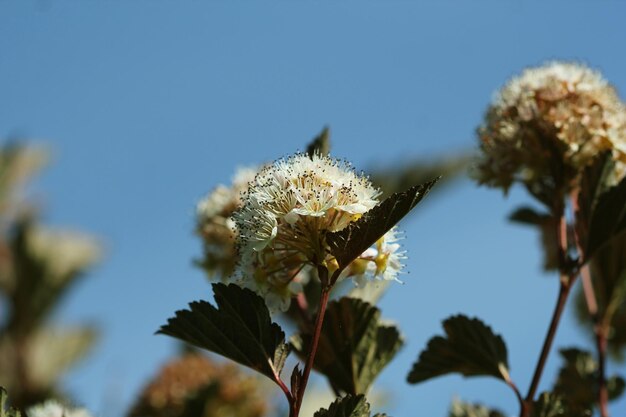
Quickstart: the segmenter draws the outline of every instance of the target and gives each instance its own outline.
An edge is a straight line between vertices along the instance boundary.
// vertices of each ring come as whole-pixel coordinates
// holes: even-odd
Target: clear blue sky
[[[48,223],[78,227],[100,236],[107,248],[105,261],[75,289],[55,319],[64,323],[96,322],[104,335],[93,354],[63,382],[76,399],[102,417],[114,417],[122,413],[143,384],[173,351],[173,340],[152,334],[174,311],[193,299],[210,298],[207,280],[190,263],[201,247],[192,233],[195,202],[218,183],[228,181],[236,166],[271,160],[299,149],[326,124],[333,130],[334,155],[349,158],[360,169],[469,149],[475,145],[474,131],[493,92],[520,69],[552,59],[577,59],[599,68],[622,93],[626,93],[626,2],[530,1],[149,1],[145,0],[19,1],[0,0],[0,136],[19,134],[52,146],[56,160],[36,185],[46,205]],[[526,390],[557,292],[556,278],[542,274],[537,235],[505,221],[507,213],[528,197],[516,190],[507,200],[496,190],[480,189],[465,179],[422,206],[403,225],[410,259],[404,287],[393,286],[382,303],[383,316],[398,322],[406,337],[406,347],[377,382],[392,393],[395,406],[385,410],[396,416],[444,416],[452,396],[498,406],[512,414],[518,413],[515,398],[503,384],[487,379],[441,378],[415,387],[405,384],[406,373],[429,338],[441,331],[440,320],[459,312],[480,316],[507,339],[513,379]],[[590,344],[575,326],[570,309],[556,339],[557,345]],[[542,386],[551,383],[560,361],[552,354]],[[623,413],[626,401],[612,409]]]

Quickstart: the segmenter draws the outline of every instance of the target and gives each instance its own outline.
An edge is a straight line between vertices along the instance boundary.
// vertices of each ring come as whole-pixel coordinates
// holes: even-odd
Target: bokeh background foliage
[[[622,94],[626,89],[626,60],[615,45],[626,33],[621,21],[626,8],[620,1],[601,5],[565,2],[487,2],[460,4],[455,2],[282,4],[261,4],[133,2],[2,1],[0,11],[0,134],[40,139],[52,145],[57,161],[36,183],[39,197],[45,203],[46,223],[75,226],[100,236],[108,249],[106,261],[75,289],[52,318],[73,325],[95,320],[105,336],[86,361],[63,380],[63,388],[102,416],[120,416],[175,347],[167,340],[151,334],[170,313],[195,298],[210,299],[208,286],[190,260],[202,252],[192,232],[195,201],[218,183],[227,183],[234,166],[269,160],[300,147],[325,124],[333,129],[334,155],[349,158],[360,169],[375,172],[451,154],[464,155],[474,144],[474,131],[494,90],[520,69],[553,58],[582,60],[600,69]],[[421,214],[404,222],[410,272],[402,288],[392,288],[380,304],[385,316],[397,320],[408,344],[380,377],[379,385],[391,388],[393,407],[384,408],[398,416],[420,409],[424,414],[445,415],[450,398],[456,394],[469,401],[492,399],[488,404],[511,413],[516,409],[505,387],[484,379],[465,381],[453,376],[414,388],[404,383],[406,371],[431,335],[441,333],[441,319],[459,311],[480,316],[505,337],[515,380],[528,381],[532,370],[518,364],[533,363],[545,330],[541,325],[552,309],[555,280],[537,278],[542,268],[538,238],[532,229],[508,225],[506,215],[526,200],[525,194],[513,188],[508,199],[462,180],[423,205]],[[571,309],[557,336],[557,345],[593,344],[577,326]],[[556,379],[561,361],[553,354],[544,379],[546,389]],[[589,31],[571,22],[584,22]],[[623,409],[623,400],[612,407]]]

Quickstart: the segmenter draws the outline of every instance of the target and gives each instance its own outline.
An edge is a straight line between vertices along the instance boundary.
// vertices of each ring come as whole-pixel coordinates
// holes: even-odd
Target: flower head
[[[478,130],[482,154],[474,173],[479,182],[508,189],[513,182],[520,182],[526,185],[533,194],[546,194],[554,191],[567,192],[578,175],[595,157],[604,151],[611,151],[621,173],[626,163],[626,110],[615,91],[599,73],[579,64],[553,62],[541,67],[527,69],[518,77],[512,79],[500,90],[487,112],[484,123]]]
[[[129,414],[130,417],[180,417],[192,414],[189,409],[205,411],[200,416],[213,417],[232,416],[259,417],[270,414],[266,394],[257,380],[240,372],[235,365],[216,363],[199,354],[191,353],[171,361],[162,368],[159,373],[144,389]]]
[[[241,194],[247,190],[248,184],[259,170],[255,168],[239,168],[236,173],[230,187],[223,185],[218,186],[198,203],[196,210],[196,232],[202,238],[204,257],[199,263],[211,277],[217,275],[224,279],[230,276],[234,272],[237,256],[235,245],[236,234],[235,225],[231,217],[232,213],[241,206]]]
[[[400,233],[396,227],[394,227],[377,241],[375,245],[367,250],[351,263],[344,274],[351,277],[357,286],[362,286],[374,279],[381,280],[403,282],[398,279],[403,267],[402,261],[406,258],[406,251],[400,250],[401,246],[398,242],[401,238]]]
[[[264,167],[249,185],[248,191],[244,194],[242,207],[233,214],[238,233],[237,241],[240,259],[236,280],[239,284],[252,289],[264,296],[273,306],[283,310],[288,307],[290,298],[301,289],[301,285],[307,276],[307,269],[321,265],[325,265],[332,270],[334,258],[330,254],[325,239],[326,233],[341,230],[376,205],[380,193],[365,176],[356,173],[347,162],[320,155],[295,154]],[[388,261],[381,261],[381,273],[387,272],[388,277],[395,266]]]
[[[55,400],[48,400],[42,404],[34,406],[28,409],[26,413],[27,417],[91,417],[91,415],[86,409],[76,409],[68,408]]]

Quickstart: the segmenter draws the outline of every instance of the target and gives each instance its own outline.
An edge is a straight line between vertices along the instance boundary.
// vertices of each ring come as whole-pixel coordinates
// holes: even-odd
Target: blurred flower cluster
[[[46,154],[42,149],[16,144],[9,144],[0,148],[0,298],[7,304],[6,313],[0,320],[0,384],[10,392],[12,405],[22,409],[51,398],[65,397],[58,384],[62,374],[86,354],[96,339],[96,331],[92,326],[84,325],[71,327],[50,324],[50,317],[72,285],[100,259],[101,251],[100,246],[94,238],[81,232],[58,230],[41,225],[37,219],[37,211],[24,193],[24,184],[45,162]],[[37,415],[56,415],[52,410],[56,407],[51,403],[30,413]]]
[[[181,357],[174,359],[163,367],[159,373],[145,388],[130,412],[128,417],[259,417],[270,415],[270,404],[266,399],[268,394],[263,391],[263,386],[258,379],[244,374],[233,364],[223,364],[215,362],[202,355],[195,353],[188,353]]]
[[[226,278],[231,276],[235,270],[236,260],[236,251],[235,242],[236,238],[235,225],[231,217],[235,210],[241,206],[241,195],[247,190],[249,182],[253,180],[259,169],[251,168],[239,168],[232,180],[232,186],[219,185],[196,205],[196,234],[202,238],[204,257],[197,262],[212,277]]]
[[[576,63],[552,62],[540,67],[526,69],[521,75],[510,80],[497,94],[486,114],[485,121],[479,129],[481,156],[475,167],[474,176],[482,183],[507,190],[515,181],[524,184],[532,194],[544,200],[550,195],[562,195],[572,189],[583,168],[589,165],[593,158],[605,151],[611,151],[616,163],[615,181],[622,177],[626,168],[626,111],[615,90],[598,72]]]

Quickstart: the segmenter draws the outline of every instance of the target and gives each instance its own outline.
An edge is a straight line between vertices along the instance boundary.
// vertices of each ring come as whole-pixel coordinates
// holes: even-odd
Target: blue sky
[[[112,417],[122,413],[142,385],[173,352],[173,340],[152,334],[175,311],[193,299],[210,298],[208,285],[201,272],[193,268],[190,260],[200,253],[200,244],[192,233],[195,202],[218,183],[228,181],[236,166],[271,160],[302,148],[325,125],[332,127],[333,155],[350,159],[360,170],[472,149],[475,143],[474,131],[494,91],[522,68],[552,59],[581,60],[601,70],[623,95],[626,90],[625,2],[437,1],[256,1],[16,1],[0,0],[0,136],[23,135],[53,148],[54,162],[37,183],[38,195],[46,206],[46,222],[88,230],[101,238],[106,248],[106,259],[73,292],[54,319],[64,323],[96,322],[104,337],[89,358],[63,381],[78,400],[102,417]],[[478,187],[463,179],[422,206],[402,225],[410,258],[404,286],[393,286],[381,303],[384,317],[398,321],[408,344],[377,382],[392,393],[395,406],[385,409],[395,416],[444,416],[453,396],[497,406],[512,414],[517,413],[516,400],[505,385],[488,379],[441,378],[418,386],[406,385],[405,376],[429,337],[441,331],[440,320],[460,312],[481,317],[507,339],[513,379],[526,391],[557,292],[557,278],[542,273],[538,239],[532,232],[506,222],[507,213],[529,198],[518,189],[505,199],[500,192]],[[569,310],[555,340],[557,345],[590,344],[575,326]],[[541,386],[548,388],[560,361],[552,354]]]

